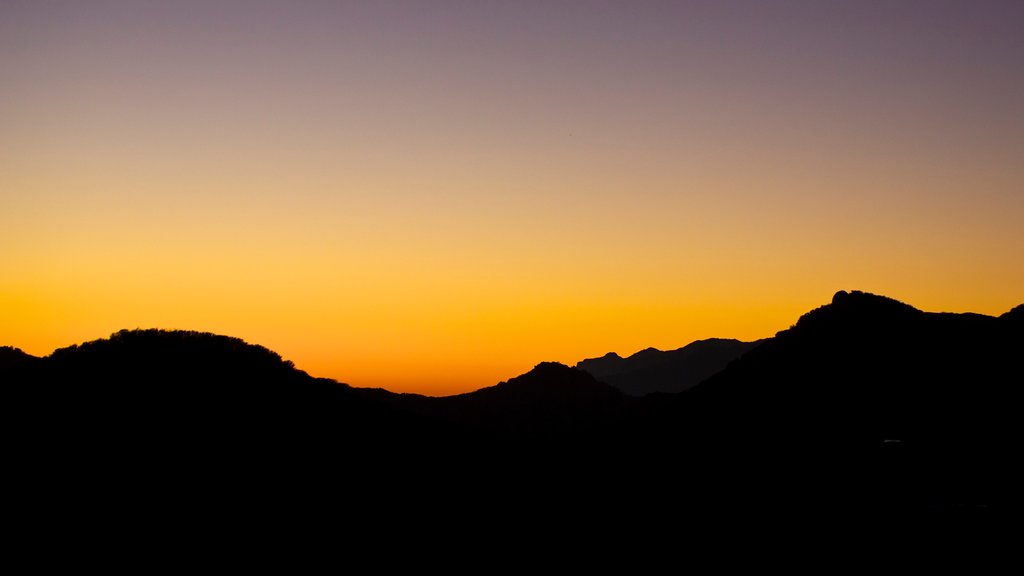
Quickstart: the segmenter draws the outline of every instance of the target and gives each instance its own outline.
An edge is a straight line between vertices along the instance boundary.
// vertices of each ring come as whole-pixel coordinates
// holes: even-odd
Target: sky
[[[1024,299],[1024,2],[1010,1],[447,1],[0,1],[0,342],[39,355],[128,328],[188,329],[230,335],[270,348],[312,375],[399,392],[448,395],[494,385],[548,360],[569,364],[613,351],[625,356],[648,347],[673,349],[710,336],[753,340],[774,335],[843,288],[884,294],[925,310],[1001,314]]]

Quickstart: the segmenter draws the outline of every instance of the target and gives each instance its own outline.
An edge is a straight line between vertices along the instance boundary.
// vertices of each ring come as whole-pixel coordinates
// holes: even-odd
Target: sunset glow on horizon
[[[755,339],[773,336],[842,289],[881,293],[925,310],[1001,314],[1024,300],[1024,2],[1017,1],[553,2],[86,1],[0,2],[0,342],[39,355],[128,328],[189,329],[229,335],[270,348],[312,375],[399,392],[445,395],[474,390],[522,374],[543,360],[570,364],[611,351],[625,356],[647,347],[673,349],[707,337]]]

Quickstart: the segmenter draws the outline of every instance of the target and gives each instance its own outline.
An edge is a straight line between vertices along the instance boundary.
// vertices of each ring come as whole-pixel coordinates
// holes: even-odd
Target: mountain
[[[123,330],[107,338],[59,349],[47,357],[36,360],[30,370],[23,370],[19,379],[23,382],[22,407],[57,430],[74,427],[78,436],[105,433],[105,444],[136,441],[142,431],[148,439],[160,435],[174,444],[197,435],[244,429],[271,434],[290,434],[298,430],[345,425],[349,418],[364,419],[364,407],[357,411],[343,409],[357,398],[351,387],[309,376],[264,347],[248,344],[237,338],[197,332],[153,330]]]
[[[508,431],[531,435],[542,434],[549,436],[559,431],[568,432],[567,426],[577,431],[584,422],[602,423],[604,416],[620,407],[625,401],[620,391],[595,379],[586,372],[553,362],[546,362],[538,365],[529,372],[496,385],[471,392],[437,399],[436,404],[453,418],[470,418],[475,429],[482,430],[503,431],[508,424]],[[523,426],[515,421],[521,419],[529,420],[529,426]]]
[[[1024,322],[1024,304],[1017,306],[1000,316],[1004,321],[1019,324]]]
[[[575,366],[593,375],[596,379],[609,384],[629,395],[642,396],[654,392],[676,393],[689,389],[722,369],[732,361],[758,345],[762,341],[744,342],[733,339],[708,339],[694,342],[677,350],[665,351],[649,348],[624,358],[614,353],[609,353],[602,357],[582,360]]]
[[[154,330],[123,330],[103,339],[59,349],[46,358],[35,358],[13,348],[0,348],[0,373],[8,376],[5,388],[9,402],[25,420],[55,436],[66,434],[68,441],[101,444],[107,452],[146,443],[148,449],[171,446],[197,452],[208,451],[210,445],[223,440],[233,442],[233,450],[265,451],[267,443],[289,445],[288,450],[302,449],[300,445],[332,443],[347,435],[360,436],[360,443],[348,449],[378,451],[453,440],[454,430],[476,440],[544,438],[578,429],[584,420],[601,425],[604,416],[625,402],[622,393],[584,372],[557,363],[542,363],[524,375],[470,393],[439,398],[354,387],[327,379],[313,378],[268,349],[233,338],[209,333]]]
[[[35,368],[40,359],[26,353],[20,349],[8,346],[0,346],[0,376],[3,376],[5,381],[13,381],[23,379],[27,373]]]
[[[572,493],[579,497],[589,493],[572,463],[573,444],[586,445],[603,429],[624,398],[620,392],[573,368],[547,362],[519,377],[468,394],[439,398],[352,387],[335,381],[311,377],[266,348],[226,336],[189,331],[123,330],[103,339],[61,349],[37,359],[14,349],[0,349],[5,415],[12,431],[11,484],[27,494],[47,494],[46,505],[60,510],[86,508],[89,515],[103,513],[92,505],[130,513],[136,501],[156,504],[163,515],[210,505],[246,517],[256,501],[261,515],[277,518],[306,510],[332,510],[368,530],[383,529],[398,515],[408,524],[431,518],[458,518],[481,525],[532,511],[539,514],[557,497],[564,510],[572,499],[561,495],[570,473],[581,483]]]
[[[1024,332],[1015,312],[998,318],[976,314],[927,313],[893,299],[868,293],[839,291],[830,303],[803,315],[795,325],[763,343],[687,393],[674,398],[676,420],[694,440],[734,454],[752,465],[801,471],[800,475],[787,474],[771,486],[782,496],[850,510],[918,513],[925,510],[974,514],[1006,508],[1016,492],[1016,475],[1007,458],[1020,434],[1021,384],[1024,380]]]
[[[884,296],[845,290],[774,336],[754,345],[698,384],[682,392],[632,395],[581,368],[546,362],[523,375],[469,393],[438,398],[355,387],[306,374],[270,350],[235,338],[199,332],[130,330],[36,358],[12,348],[0,348],[4,416],[11,433],[9,491],[28,506],[29,519],[74,510],[82,517],[133,513],[145,502],[146,516],[177,517],[210,509],[258,523],[271,519],[289,526],[326,515],[382,537],[397,529],[433,534],[441,517],[455,527],[446,537],[469,542],[516,540],[525,524],[534,538],[559,540],[566,534],[585,534],[595,542],[663,542],[685,526],[705,526],[716,519],[801,518],[825,522],[849,518],[881,524],[896,518],[989,518],[1008,510],[1020,480],[1012,460],[1020,430],[1024,306],[999,316],[926,312]],[[580,363],[603,374],[637,374],[638,379],[723,348],[736,353],[736,341],[709,341],[671,352],[646,351],[627,359],[608,357]]]

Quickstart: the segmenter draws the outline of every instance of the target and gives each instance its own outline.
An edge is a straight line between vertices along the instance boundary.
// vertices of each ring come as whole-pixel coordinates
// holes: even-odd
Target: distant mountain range
[[[708,339],[694,342],[682,348],[670,351],[662,351],[652,348],[645,349],[624,359],[612,351],[601,358],[585,359],[576,364],[576,368],[582,369],[601,381],[609,384],[630,395],[641,396],[654,392],[676,393],[689,389],[726,367],[729,363],[756,346],[763,341],[744,342],[733,339]]]
[[[670,352],[647,350],[625,359],[613,355],[582,361],[575,367],[543,362],[528,373],[470,393],[438,398],[355,387],[308,375],[265,348],[225,336],[193,332],[133,329],[35,358],[13,347],[0,348],[5,418],[11,428],[10,479],[35,518],[47,517],[39,508],[88,514],[132,514],[142,502],[155,514],[181,515],[205,506],[289,522],[308,513],[335,514],[372,532],[395,525],[430,532],[437,517],[449,519],[460,538],[509,533],[526,521],[536,537],[570,531],[606,539],[612,534],[646,544],[668,537],[658,518],[691,524],[714,518],[801,517],[887,522],[895,518],[968,518],[973,522],[1006,513],[1019,488],[1014,455],[1021,430],[1021,389],[1024,379],[1024,305],[997,317],[974,314],[927,313],[883,296],[845,291],[764,341],[707,340]]]

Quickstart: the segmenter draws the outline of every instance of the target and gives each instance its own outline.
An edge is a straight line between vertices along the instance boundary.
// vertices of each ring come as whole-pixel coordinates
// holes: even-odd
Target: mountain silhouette
[[[609,384],[629,395],[642,396],[654,392],[676,393],[689,389],[724,368],[729,363],[757,345],[761,341],[745,342],[733,339],[708,339],[694,342],[682,348],[665,352],[650,347],[625,358],[611,352],[602,357],[582,360],[575,366],[591,374],[597,379]]]
[[[24,378],[40,359],[26,353],[20,349],[8,346],[0,346],[0,375],[4,376],[5,380],[12,382]]]
[[[174,445],[201,435],[232,434],[239,429],[278,437],[351,425],[353,419],[364,425],[373,403],[361,402],[357,411],[347,409],[363,397],[350,387],[330,380],[312,378],[268,349],[234,338],[200,332],[152,330],[122,330],[107,338],[59,349],[49,356],[32,363],[32,370],[22,372],[24,406],[43,420],[50,420],[54,430],[75,426],[79,438],[103,433],[105,446],[159,437]]]
[[[1005,321],[1018,324],[1024,322],[1024,304],[1017,306],[999,317]]]
[[[1015,490],[1006,456],[1019,433],[1020,383],[1024,381],[1024,370],[1019,362],[1024,338],[1016,313],[997,318],[976,314],[927,313],[889,298],[866,293],[838,291],[831,303],[803,315],[793,327],[778,333],[675,401],[690,433],[756,462],[813,470],[814,483],[774,487],[792,499],[817,497],[819,502],[861,510],[915,513],[926,510],[975,514],[1006,508]]]
[[[1009,510],[1018,481],[1012,456],[1020,429],[1024,305],[1001,315],[930,313],[884,296],[842,291],[774,336],[757,343],[717,340],[700,342],[673,352],[648,350],[625,360],[612,356],[584,361],[576,368],[545,361],[526,374],[462,395],[431,397],[358,387],[308,375],[266,348],[226,336],[186,331],[128,330],[37,358],[11,347],[0,348],[5,414],[12,428],[11,481],[22,500],[92,516],[115,509],[131,514],[139,501],[157,507],[148,513],[173,516],[210,507],[236,518],[276,518],[283,522],[306,521],[311,513],[342,516],[369,534],[386,534],[399,520],[405,530],[430,532],[438,518],[449,519],[467,541],[512,534],[524,523],[552,539],[566,532],[647,544],[672,536],[659,528],[666,519],[689,526],[719,518],[854,518],[880,523],[896,518],[989,518]],[[684,391],[636,395],[656,379],[699,364],[712,374]],[[607,377],[623,376],[617,387],[583,368]]]

